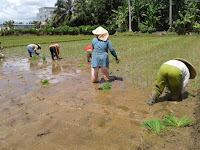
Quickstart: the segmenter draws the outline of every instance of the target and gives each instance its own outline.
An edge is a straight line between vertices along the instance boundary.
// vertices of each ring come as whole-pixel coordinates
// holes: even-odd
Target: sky
[[[57,0],[0,0],[0,24],[1,24],[6,21],[13,20],[16,22],[19,22],[28,23],[31,21],[37,21],[37,13],[39,13],[39,12],[38,8],[45,7],[55,7],[55,2],[56,4]]]

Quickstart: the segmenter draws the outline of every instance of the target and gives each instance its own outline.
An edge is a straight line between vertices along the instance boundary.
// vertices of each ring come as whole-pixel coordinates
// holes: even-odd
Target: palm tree
[[[54,21],[58,24],[67,24],[71,19],[73,8],[73,0],[57,0],[56,5],[55,3],[56,8],[54,12],[56,14],[54,18]]]
[[[129,31],[132,31],[131,26],[131,7],[130,0],[128,0],[129,8]]]

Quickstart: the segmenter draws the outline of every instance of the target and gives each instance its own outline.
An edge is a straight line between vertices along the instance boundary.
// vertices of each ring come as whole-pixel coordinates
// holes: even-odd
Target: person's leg
[[[32,52],[34,55],[35,52],[32,48],[28,46],[27,49],[30,57],[32,57]]]
[[[95,67],[93,68],[92,66],[91,71],[91,81],[94,83],[98,82],[98,73],[99,67]]]
[[[90,57],[91,59],[92,53],[93,51],[90,49],[86,51],[87,61],[90,62]]]
[[[109,69],[106,67],[101,66],[101,68],[100,66],[103,76],[103,77],[105,81],[105,82],[109,82]]]
[[[50,47],[50,49],[52,60],[54,60],[54,56],[53,47]]]
[[[167,84],[167,74],[169,66],[167,65],[162,65],[159,70],[158,74],[157,75],[155,84],[153,88],[152,93],[149,100],[148,100],[147,104],[152,105],[153,105],[162,93],[164,89],[166,84]]]
[[[169,89],[171,92],[171,99],[174,100],[179,100],[179,99],[181,96],[181,92],[182,76],[182,72],[179,68],[175,67],[172,66],[168,74]]]

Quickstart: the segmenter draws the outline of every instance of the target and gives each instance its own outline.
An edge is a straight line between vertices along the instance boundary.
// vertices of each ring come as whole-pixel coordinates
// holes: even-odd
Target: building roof
[[[38,8],[41,9],[56,9],[56,7],[40,7],[42,8]]]

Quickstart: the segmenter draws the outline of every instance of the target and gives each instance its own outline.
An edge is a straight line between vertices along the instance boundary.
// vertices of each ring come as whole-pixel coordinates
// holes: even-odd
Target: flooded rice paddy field
[[[156,118],[160,119],[167,114],[173,113],[180,118],[186,115],[194,119],[199,118],[199,109],[196,110],[198,100],[196,92],[199,87],[199,77],[194,80],[190,80],[183,101],[168,101],[169,97],[164,92],[159,102],[152,106],[146,104],[155,80],[156,74],[161,64],[170,59],[178,57],[186,59],[194,65],[199,76],[200,72],[199,59],[200,37],[191,36],[167,37],[150,37],[112,36],[111,41],[121,61],[117,65],[112,57],[109,53],[110,61],[110,68],[109,70],[112,82],[110,82],[112,89],[109,91],[98,90],[104,83],[99,75],[101,82],[93,85],[90,80],[90,63],[87,63],[84,51],[85,46],[91,44],[91,40],[77,41],[71,42],[59,43],[62,60],[52,62],[48,48],[49,44],[42,44],[42,55],[47,56],[47,63],[40,60],[33,61],[28,59],[28,54],[25,47],[4,48],[3,52],[7,58],[0,61],[0,132],[0,150],[107,150],[190,150],[195,150],[198,139],[196,135],[199,131],[198,123],[195,132],[193,126],[189,126],[182,128],[169,128],[166,133],[159,135],[150,134],[145,128],[141,126],[142,122]],[[41,80],[48,80],[50,85],[41,86]],[[34,37],[38,40],[41,37]]]
[[[179,117],[186,115],[194,119],[194,109],[197,102],[196,97],[190,96],[180,102],[164,101],[151,106],[145,104],[150,94],[152,85],[144,87],[140,86],[133,86],[132,80],[128,79],[112,80],[111,84],[112,88],[110,91],[103,91],[97,89],[105,83],[92,84],[90,80],[90,63],[82,62],[83,67],[78,67],[78,64],[68,59],[63,59],[60,61],[55,61],[47,60],[47,63],[40,60],[33,61],[23,57],[17,57],[13,58],[8,58],[0,62],[1,73],[0,74],[0,104],[0,149],[5,150],[71,150],[99,150],[103,149],[108,150],[144,150],[148,149],[153,150],[166,150],[173,149],[188,150],[192,144],[191,139],[192,127],[186,127],[178,129],[172,129],[166,134],[161,136],[149,134],[147,130],[141,126],[141,122],[157,118],[161,119],[164,115],[172,113]],[[51,84],[44,86],[41,85],[41,80],[48,79]],[[187,88],[187,92],[192,93],[191,81]],[[163,93],[163,99],[167,99]]]

